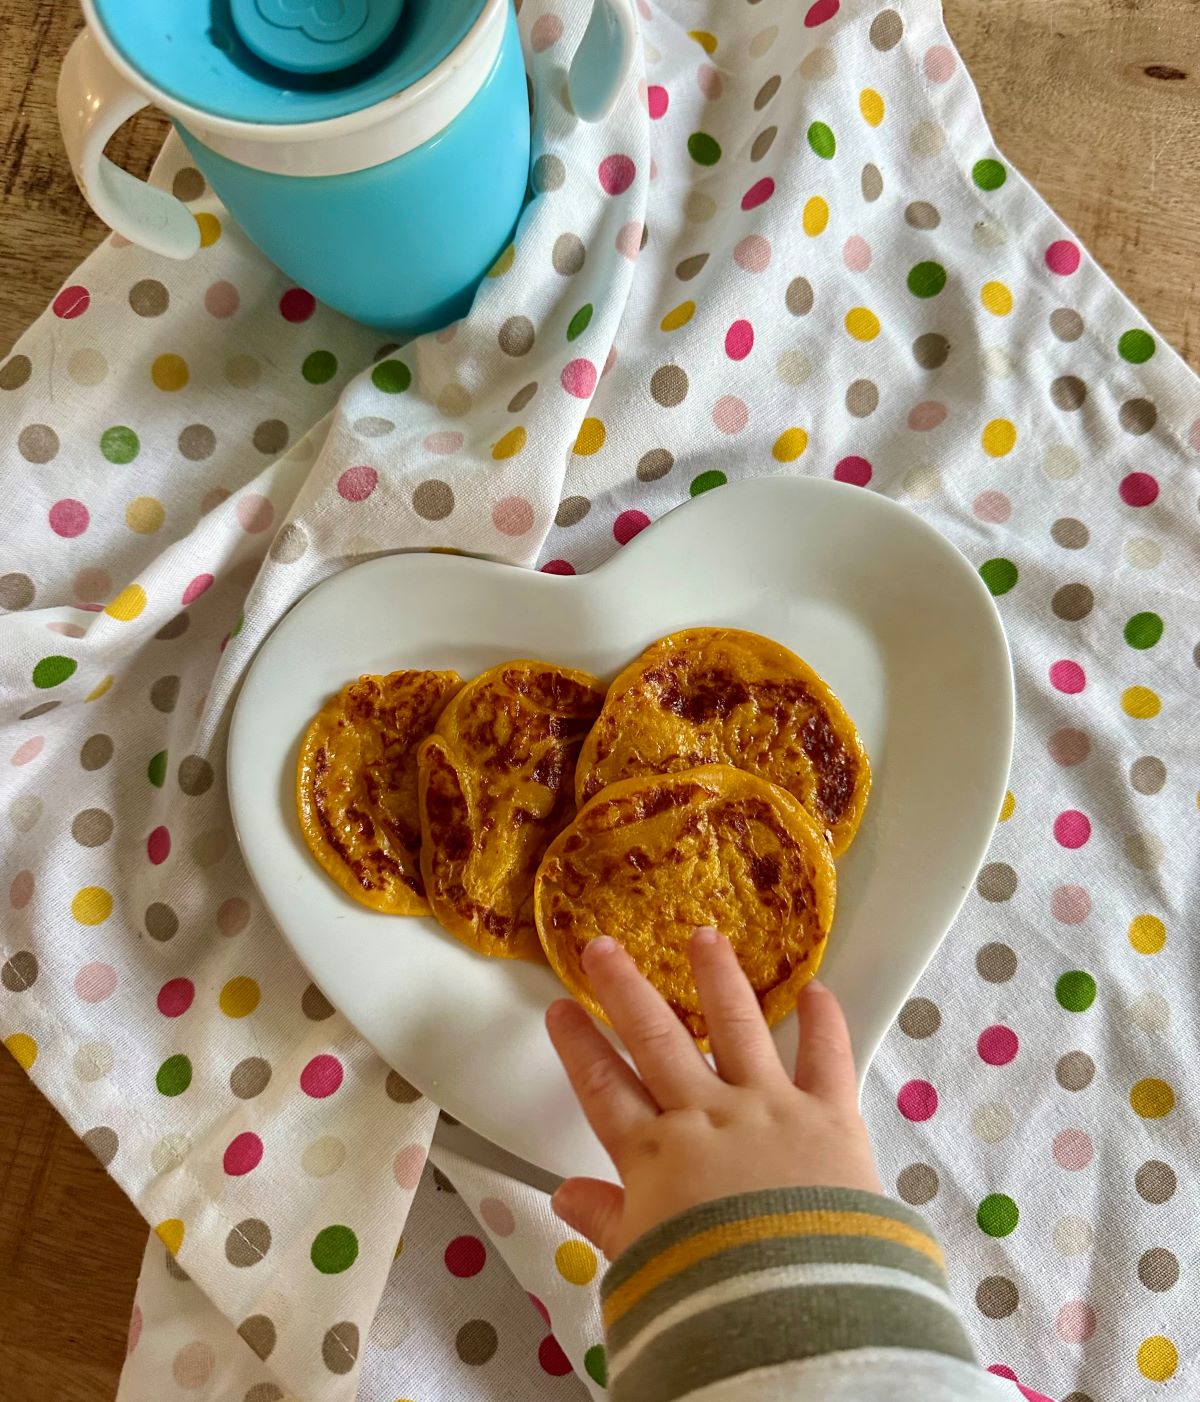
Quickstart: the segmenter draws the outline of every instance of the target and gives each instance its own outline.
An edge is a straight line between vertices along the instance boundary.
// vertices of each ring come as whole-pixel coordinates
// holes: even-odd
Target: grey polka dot
[[[318,1022],[328,1019],[335,1011],[333,1006],[315,984],[310,983],[306,988],[302,996],[301,1006],[304,1016],[311,1021]]]
[[[1056,378],[1052,383],[1050,389],[1050,396],[1054,406],[1063,411],[1072,412],[1081,408],[1087,397],[1087,389],[1085,383],[1077,376],[1067,375]]]
[[[285,1394],[276,1384],[268,1382],[262,1382],[253,1385],[248,1389],[242,1402],[283,1402]]]
[[[460,1121],[445,1111],[439,1111],[439,1120],[452,1127],[456,1127],[460,1125]]]
[[[1093,1397],[1089,1394],[1076,1390],[1065,1396],[1061,1402],[1094,1402]]]
[[[1019,1294],[1016,1284],[1010,1279],[1003,1276],[989,1276],[980,1281],[975,1296],[977,1306],[981,1313],[992,1319],[1004,1318],[1014,1313],[1019,1303]]]
[[[23,386],[30,379],[31,369],[31,363],[28,357],[22,354],[12,357],[0,367],[0,390],[13,391]]]
[[[1129,775],[1131,786],[1139,793],[1145,795],[1154,795],[1161,791],[1165,784],[1167,776],[1167,767],[1159,757],[1143,756],[1135,760],[1130,767]]]
[[[22,713],[19,717],[21,721],[36,719],[58,708],[61,703],[58,701],[47,701],[36,706]]]
[[[131,288],[128,295],[129,305],[138,316],[150,318],[159,316],[166,312],[170,303],[170,295],[164,284],[155,279],[144,279],[135,283]]]
[[[322,1357],[326,1367],[331,1372],[339,1375],[349,1373],[353,1368],[357,1358],[360,1337],[357,1325],[349,1321],[342,1321],[332,1326],[326,1331],[322,1343]]]
[[[248,1218],[237,1223],[228,1233],[225,1242],[225,1255],[231,1265],[241,1268],[257,1265],[268,1253],[272,1243],[272,1236],[269,1226],[262,1219]]]
[[[1095,1076],[1095,1064],[1091,1056],[1082,1051],[1071,1051],[1060,1057],[1056,1063],[1055,1072],[1056,1081],[1063,1089],[1073,1092],[1082,1091],[1090,1085]]]
[[[1153,1205],[1159,1205],[1170,1199],[1176,1190],[1177,1180],[1174,1170],[1167,1163],[1157,1160],[1150,1160],[1143,1163],[1138,1169],[1135,1176],[1135,1186],[1138,1193],[1145,1201]]]
[[[109,762],[114,751],[114,745],[110,736],[101,733],[90,736],[83,744],[80,751],[80,763],[85,770],[92,771],[102,768]]]
[[[535,341],[535,331],[532,322],[526,316],[514,316],[507,319],[500,328],[498,335],[498,341],[501,351],[512,357],[524,356],[533,348]]]
[[[167,714],[173,712],[177,703],[181,681],[180,677],[176,675],[168,675],[159,678],[154,682],[150,690],[150,700],[153,707],[160,712]]]
[[[119,1139],[117,1133],[109,1126],[99,1126],[86,1131],[82,1136],[83,1142],[104,1167],[108,1167],[115,1157],[119,1147]]]
[[[936,1033],[941,1025],[941,1014],[936,1004],[924,997],[916,997],[908,1000],[901,1010],[898,1019],[898,1025],[903,1033],[913,1039],[924,1039]]]
[[[112,817],[106,811],[96,808],[88,808],[78,813],[73,820],[71,829],[73,838],[79,845],[90,848],[102,846],[110,839],[114,826]]]
[[[512,397],[507,407],[510,413],[519,413],[526,407],[537,393],[538,385],[536,381],[525,385]]]
[[[582,269],[586,256],[586,250],[582,240],[575,233],[563,233],[556,239],[552,252],[552,264],[556,272],[564,276],[574,275]]]
[[[899,43],[903,33],[903,23],[899,14],[894,9],[887,9],[876,15],[870,27],[869,34],[870,40],[874,48],[881,52],[889,51]]]
[[[870,380],[861,379],[853,382],[847,389],[845,399],[846,408],[851,415],[861,418],[871,415],[878,407],[879,393],[877,386]]]
[[[31,951],[23,950],[15,953],[0,967],[0,982],[6,990],[16,993],[25,991],[36,982],[39,970],[38,961]]]
[[[211,765],[205,758],[195,755],[188,755],[180,763],[177,776],[180,787],[187,796],[200,796],[207,792],[213,783],[214,773]]]
[[[37,592],[33,583],[28,575],[16,571],[0,576],[0,608],[13,612],[27,608],[33,601]]]
[[[975,964],[978,974],[986,981],[992,983],[1002,983],[1011,980],[1015,974],[1018,962],[1016,953],[1009,945],[999,942],[991,942],[984,945],[977,951]]]
[[[190,625],[190,616],[185,612],[181,612],[164,624],[155,634],[156,640],[169,641],[179,638],[186,632]]]
[[[674,464],[674,457],[666,448],[658,448],[647,451],[639,460],[636,470],[639,481],[648,482],[659,480],[670,472]]]
[[[1018,882],[1015,870],[1007,863],[989,863],[980,871],[976,884],[979,895],[990,902],[1003,902],[1009,900],[1016,891]]]
[[[392,1070],[388,1074],[385,1084],[385,1090],[388,1098],[397,1103],[406,1104],[415,1102],[421,1098],[421,1093],[396,1071]]]
[[[755,110],[760,111],[772,100],[779,90],[782,81],[780,75],[776,74],[768,78],[762,85],[755,96],[753,105]]]
[[[806,277],[795,277],[788,285],[785,296],[785,303],[788,311],[793,315],[798,316],[807,315],[812,309],[814,302],[814,293],[811,284]]]
[[[591,504],[589,498],[582,496],[572,496],[563,499],[558,508],[555,519],[555,524],[560,527],[570,527],[578,524],[584,520],[590,510]]]
[[[260,1057],[248,1057],[239,1062],[231,1071],[229,1080],[231,1092],[240,1099],[247,1100],[256,1097],[265,1090],[270,1081],[272,1072],[269,1063]]]
[[[28,462],[39,465],[50,461],[57,455],[60,445],[57,433],[48,425],[37,423],[25,426],[18,435],[17,444],[19,453]]]
[[[538,194],[547,193],[561,188],[565,182],[566,168],[561,159],[554,154],[543,154],[533,162],[531,178],[533,191]]]
[[[912,227],[921,230],[930,230],[938,227],[941,221],[939,212],[933,204],[925,201],[915,201],[906,206],[905,215],[906,222]]]
[[[395,431],[396,424],[391,420],[383,417],[371,415],[358,418],[352,425],[353,431],[360,436],[373,439],[386,436]]]
[[[431,521],[443,520],[453,512],[455,504],[454,494],[448,483],[433,478],[419,484],[414,490],[412,497],[413,510],[423,519]]]
[[[202,196],[206,188],[205,180],[199,171],[193,167],[187,166],[177,171],[173,180],[172,189],[175,196],[182,201],[189,202]]]
[[[1084,329],[1084,320],[1078,312],[1071,308],[1056,308],[1050,315],[1049,320],[1050,329],[1056,338],[1065,342],[1073,342],[1079,339]]]
[[[680,281],[689,281],[696,277],[708,262],[709,254],[706,252],[689,256],[678,263],[675,270],[676,276]]]
[[[237,1332],[260,1360],[266,1361],[273,1351],[277,1341],[277,1331],[273,1322],[267,1315],[258,1314],[247,1317],[238,1327]]]
[[[288,565],[300,560],[307,552],[309,544],[308,536],[303,526],[298,522],[293,521],[285,525],[272,542],[269,553],[270,558],[277,563]]]
[[[926,1163],[912,1163],[901,1170],[896,1181],[897,1192],[901,1199],[911,1205],[920,1206],[927,1204],[937,1195],[939,1188],[939,1178],[935,1169]]]
[[[1070,583],[1059,588],[1053,596],[1051,603],[1052,611],[1057,617],[1066,621],[1080,621],[1091,613],[1094,603],[1093,591],[1086,585],[1081,583]]]
[[[187,1283],[191,1279],[188,1274],[179,1264],[175,1256],[168,1251],[164,1253],[164,1262],[167,1273],[175,1280],[182,1283]]]
[[[144,917],[144,922],[147,934],[157,942],[165,943],[172,939],[178,931],[179,921],[175,912],[169,905],[156,901],[147,907]]]
[[[884,185],[882,173],[874,163],[868,163],[863,166],[860,178],[860,186],[863,199],[867,202],[871,203],[877,200],[883,192]]]
[[[1054,542],[1063,548],[1072,550],[1081,549],[1087,546],[1090,536],[1087,526],[1076,518],[1058,518],[1051,527],[1051,536]]]
[[[189,461],[203,461],[210,457],[216,448],[216,435],[209,426],[201,424],[190,424],[181,431],[178,438],[178,450]]]
[[[495,1353],[498,1345],[498,1337],[495,1328],[487,1321],[480,1319],[473,1319],[464,1324],[458,1331],[456,1337],[456,1346],[458,1354],[462,1361],[470,1365],[479,1366],[489,1361]]]
[[[947,337],[940,333],[928,332],[917,337],[912,344],[912,353],[917,364],[922,368],[928,370],[936,369],[944,364],[950,353],[950,343]]]
[[[1157,418],[1157,412],[1153,403],[1146,398],[1126,400],[1121,406],[1119,412],[1120,427],[1132,435],[1143,435],[1154,428]]]
[[[1086,760],[1090,752],[1090,742],[1086,733],[1072,727],[1064,727],[1054,733],[1047,742],[1048,751],[1052,759],[1061,766],[1069,767]]]
[[[752,142],[750,154],[752,162],[761,161],[769,152],[778,134],[778,128],[774,125],[769,125],[757,134]]]
[[[261,453],[267,456],[277,455],[285,449],[289,441],[290,433],[287,425],[279,419],[269,419],[259,423],[254,430],[252,437],[254,447]]]
[[[261,376],[261,366],[255,358],[247,354],[239,354],[231,357],[225,362],[224,373],[226,381],[235,388],[249,388],[256,384]]]
[[[1141,1282],[1147,1289],[1156,1292],[1164,1292],[1173,1288],[1179,1278],[1180,1271],[1178,1259],[1172,1251],[1162,1247],[1156,1247],[1145,1251],[1138,1261],[1138,1275]]]
[[[650,392],[655,401],[663,407],[670,408],[677,407],[686,398],[689,387],[688,375],[679,365],[669,364],[660,367],[653,373],[650,383]]]

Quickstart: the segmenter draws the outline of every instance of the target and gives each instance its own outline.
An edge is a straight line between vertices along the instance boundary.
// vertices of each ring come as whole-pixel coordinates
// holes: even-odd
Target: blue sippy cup
[[[525,74],[512,0],[82,0],[86,25],[64,61],[58,92],[59,120],[76,179],[89,204],[110,227],[137,245],[173,258],[188,258],[201,246],[197,220],[176,197],[136,179],[103,156],[104,144],[123,122],[151,102],[168,112],[201,173],[252,241],[289,276],[333,308],[395,335],[415,334],[446,324],[466,312],[479,281],[508,243],[525,198],[529,161],[529,119]],[[597,0],[569,74],[575,111],[589,121],[605,116],[632,64],[635,33],[632,0]]]

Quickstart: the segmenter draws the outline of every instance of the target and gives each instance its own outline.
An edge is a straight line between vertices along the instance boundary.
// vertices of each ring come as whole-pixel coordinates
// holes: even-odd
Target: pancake
[[[302,743],[296,781],[296,800],[301,829],[314,858],[341,888],[363,904],[387,914],[421,915],[430,913],[419,868],[420,829],[417,798],[417,750],[434,726],[448,698],[461,687],[461,678],[454,672],[400,671],[384,676],[363,676],[345,687],[313,718]]]
[[[752,633],[722,628],[697,628],[665,637],[651,646],[613,682],[600,717],[584,745],[577,770],[575,795],[580,806],[609,784],[638,775],[675,771],[713,763],[729,764],[768,779],[796,797],[829,834],[834,856],[847,850],[861,821],[871,782],[869,763],[855,728],[834,693],[804,661],[779,644]]]
[[[537,960],[543,959],[533,917],[533,879],[547,845],[574,815],[573,776],[581,742],[601,709],[604,688],[589,674],[535,661],[512,661],[487,671],[463,688],[442,714],[434,733],[420,749],[421,870],[433,914],[451,934],[486,955]]]
[[[770,1025],[793,1009],[800,989],[818,970],[834,911],[837,879],[827,840],[805,809],[784,790],[744,771],[721,765],[622,781],[605,788],[550,845],[536,879],[536,916],[546,957],[568,990],[597,1017],[604,1017],[581,964],[587,942],[606,933],[620,942],[694,1037],[706,1047],[706,1029],[690,969],[688,946],[695,927],[711,924],[730,939]]]

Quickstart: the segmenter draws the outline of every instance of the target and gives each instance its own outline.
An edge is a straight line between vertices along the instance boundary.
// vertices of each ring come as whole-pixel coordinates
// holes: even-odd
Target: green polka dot
[[[1129,618],[1124,628],[1124,640],[1132,647],[1142,650],[1155,646],[1161,639],[1164,629],[1163,619],[1154,612],[1141,612]]]
[[[721,148],[718,142],[711,136],[703,132],[697,132],[689,136],[687,144],[689,153],[695,162],[704,166],[711,166],[716,164],[721,156]]]
[[[586,1351],[584,1358],[585,1369],[589,1377],[601,1387],[607,1386],[607,1366],[605,1349],[602,1344],[595,1344]]]
[[[1138,364],[1145,363],[1153,356],[1156,346],[1153,336],[1141,329],[1131,329],[1122,334],[1118,342],[1118,351],[1121,357],[1129,363]]]
[[[410,386],[412,378],[410,369],[403,361],[392,359],[381,362],[373,368],[371,379],[376,388],[385,393],[394,394],[406,391]]]
[[[156,787],[162,788],[166,776],[168,757],[168,750],[162,750],[154,755],[149,762],[147,769],[147,776],[150,782]]]
[[[244,613],[239,615],[230,633],[231,638],[239,635],[242,629],[244,622]]]
[[[343,1225],[334,1225],[322,1229],[313,1240],[311,1251],[311,1259],[317,1270],[325,1274],[338,1274],[349,1268],[357,1258],[359,1248],[356,1235],[351,1229]]]
[[[571,342],[586,330],[593,316],[593,306],[589,303],[580,308],[571,319],[567,329],[567,340]]]
[[[810,147],[816,155],[824,159],[830,159],[834,156],[836,149],[836,142],[834,134],[829,126],[822,122],[814,122],[808,127],[807,137]]]
[[[156,1085],[160,1094],[171,1097],[181,1094],[187,1090],[192,1080],[192,1065],[187,1055],[177,1054],[165,1060],[159,1068],[156,1077]]]
[[[910,271],[907,278],[908,289],[913,295],[922,298],[930,298],[940,293],[946,284],[947,276],[945,268],[937,262],[927,261],[916,264]]]
[[[328,350],[318,350],[310,353],[305,359],[302,365],[302,373],[305,380],[312,384],[326,384],[337,374],[338,364],[336,356]]]
[[[1003,1194],[990,1194],[982,1200],[977,1211],[977,1222],[981,1230],[991,1237],[1001,1237],[1009,1235],[1016,1228],[1019,1218],[1019,1212],[1016,1202],[1010,1197]]]
[[[1010,559],[998,557],[984,562],[979,568],[979,573],[992,594],[998,596],[1009,592],[1017,582],[1019,574],[1017,567]]]
[[[42,658],[33,668],[32,679],[34,686],[40,689],[48,689],[59,685],[69,679],[77,669],[77,662],[73,659],[58,654]]]
[[[694,497],[715,488],[726,484],[727,480],[726,474],[718,470],[708,470],[695,477],[690,484],[690,494]]]
[[[993,191],[1000,188],[1006,182],[1007,172],[1002,163],[994,159],[987,158],[976,162],[972,170],[972,178],[977,187],[985,191]]]
[[[1081,1012],[1087,1010],[1095,1000],[1097,988],[1094,976],[1084,971],[1074,970],[1063,973],[1056,982],[1055,992],[1058,1003],[1066,1010],[1073,1012]]]
[[[114,464],[123,465],[132,462],[138,455],[140,448],[139,436],[128,426],[112,426],[103,431],[100,438],[100,448],[105,459]]]

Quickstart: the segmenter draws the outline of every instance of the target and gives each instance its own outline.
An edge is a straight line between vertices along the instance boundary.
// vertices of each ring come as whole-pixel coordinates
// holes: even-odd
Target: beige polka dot
[[[470,411],[472,401],[470,393],[463,384],[452,382],[442,387],[437,396],[436,402],[438,410],[445,416],[451,418],[460,418]]]
[[[346,1157],[346,1147],[341,1140],[333,1136],[322,1136],[308,1145],[302,1154],[301,1165],[303,1171],[311,1177],[322,1178],[330,1176],[340,1168]]]
[[[665,447],[648,450],[639,460],[636,469],[637,478],[644,482],[656,481],[667,475],[674,465],[674,457]]]
[[[1130,768],[1130,782],[1135,791],[1144,795],[1154,795],[1161,791],[1165,784],[1167,776],[1166,765],[1159,757],[1143,756],[1133,762]]]
[[[1013,1112],[1006,1104],[999,1102],[990,1102],[979,1105],[972,1113],[970,1122],[972,1133],[982,1142],[992,1144],[1002,1141],[1011,1132],[1014,1122]]]
[[[991,250],[1004,244],[1007,240],[1007,232],[1002,224],[995,220],[985,219],[975,223],[972,232],[973,241],[977,247],[983,250]]]
[[[866,417],[875,412],[879,402],[879,392],[877,387],[871,380],[856,380],[846,389],[845,404],[848,412],[855,417]]]
[[[543,154],[534,161],[531,174],[532,188],[538,194],[551,192],[562,187],[566,178],[566,169],[561,159],[553,154]]]
[[[1066,621],[1080,621],[1091,613],[1094,603],[1093,591],[1084,583],[1070,583],[1059,588],[1052,597],[1051,604],[1052,611],[1057,617]]]
[[[206,1385],[214,1369],[216,1362],[216,1354],[211,1344],[198,1340],[186,1345],[177,1352],[172,1363],[172,1372],[175,1380],[179,1387],[186,1390],[196,1390]]]
[[[241,1402],[283,1402],[285,1395],[282,1389],[272,1382],[261,1382],[250,1386]]]
[[[24,992],[36,982],[38,975],[38,962],[36,957],[31,951],[21,950],[12,955],[0,968],[0,984],[10,992]]]
[[[214,772],[210,763],[201,756],[189,755],[182,760],[178,768],[178,783],[183,792],[189,796],[200,796],[207,792],[213,783]]]
[[[162,1174],[168,1173],[185,1160],[191,1149],[190,1139],[183,1133],[170,1133],[158,1139],[151,1152],[151,1165],[155,1173]]]
[[[779,379],[787,385],[798,386],[806,382],[812,374],[812,362],[806,353],[799,349],[794,348],[782,352],[776,363],[776,372]]]
[[[1055,407],[1066,412],[1073,412],[1081,408],[1087,398],[1087,387],[1079,377],[1072,375],[1065,375],[1055,378],[1050,387],[1050,396]]]
[[[874,48],[881,52],[888,52],[899,43],[903,33],[903,23],[899,14],[893,9],[887,9],[877,14],[873,20],[869,30],[870,41]]]
[[[976,881],[976,889],[983,899],[994,903],[1008,901],[1015,893],[1018,885],[1017,874],[1010,864],[999,862],[993,862],[985,865],[981,870]]]
[[[193,841],[190,848],[191,854],[198,866],[206,869],[219,863],[229,850],[231,845],[230,834],[223,828],[213,828],[200,833]]]
[[[1129,1021],[1138,1029],[1151,1035],[1164,1033],[1168,1029],[1170,1022],[1170,1008],[1165,998],[1157,991],[1148,991],[1136,997],[1129,1007]]]
[[[1068,1215],[1059,1219],[1053,1229],[1052,1237],[1055,1248],[1062,1255],[1071,1257],[1084,1254],[1090,1249],[1093,1241],[1093,1230],[1088,1222],[1078,1216]]]
[[[186,611],[178,614],[164,624],[155,634],[155,640],[169,641],[174,640],[184,635],[190,626],[190,617]]]
[[[36,594],[35,586],[29,576],[23,573],[14,572],[0,576],[0,608],[13,612],[27,608],[33,601]]]
[[[101,1080],[111,1072],[115,1061],[114,1051],[110,1044],[98,1041],[90,1041],[79,1046],[72,1058],[73,1071],[79,1081],[90,1084]]]
[[[1162,1292],[1172,1289],[1179,1279],[1180,1269],[1178,1259],[1174,1253],[1164,1247],[1154,1247],[1144,1252],[1138,1261],[1138,1275],[1141,1282],[1147,1289],[1156,1292]]]
[[[25,426],[18,435],[17,442],[18,451],[25,460],[31,464],[40,465],[50,461],[57,455],[60,445],[59,438],[55,430],[45,424],[38,423]]]
[[[1051,530],[1051,537],[1060,547],[1073,550],[1085,548],[1088,543],[1090,536],[1087,526],[1082,522],[1074,518],[1060,518],[1053,523]]]
[[[1126,562],[1136,569],[1155,569],[1162,561],[1162,549],[1157,541],[1146,537],[1134,537],[1125,542],[1123,552]]]
[[[675,270],[676,277],[682,281],[689,281],[698,275],[708,261],[710,255],[705,252],[686,257],[678,263]]]
[[[498,1337],[494,1326],[482,1319],[473,1319],[462,1325],[456,1336],[456,1349],[463,1362],[476,1367],[489,1361],[495,1353],[498,1345]]]
[[[800,316],[807,315],[812,309],[814,301],[814,295],[812,285],[806,277],[796,277],[789,282],[785,296],[785,303],[789,312],[793,315]]]
[[[945,146],[946,138],[944,130],[939,124],[929,121],[924,121],[917,124],[909,134],[908,147],[911,156],[920,159],[936,156]]]
[[[84,347],[73,352],[67,362],[67,371],[72,380],[81,386],[90,387],[101,383],[107,376],[109,367],[106,359],[100,351],[91,347]]]
[[[40,798],[31,794],[22,794],[11,803],[8,809],[9,822],[16,831],[26,833],[33,830],[42,816],[44,805]]]
[[[809,52],[802,62],[799,69],[801,76],[810,82],[827,80],[835,75],[838,69],[837,57],[831,49],[823,47]]]
[[[1136,832],[1126,836],[1123,842],[1123,849],[1128,862],[1138,870],[1148,872],[1156,870],[1161,864],[1165,855],[1165,847],[1161,839],[1155,834],[1147,832]]]
[[[749,43],[748,48],[751,57],[756,59],[765,55],[775,43],[778,37],[778,26],[770,25],[752,37]]]
[[[1068,480],[1077,474],[1080,468],[1080,460],[1075,450],[1068,445],[1059,443],[1050,445],[1046,450],[1043,459],[1043,470],[1046,476],[1054,480]]]
[[[285,525],[272,542],[269,552],[270,558],[277,563],[288,565],[300,560],[307,552],[309,545],[308,535],[303,526],[298,522],[293,521]]]
[[[909,469],[903,480],[903,487],[906,494],[916,500],[928,500],[938,493],[941,486],[941,477],[937,467],[926,464]]]
[[[148,906],[144,915],[144,923],[147,934],[156,942],[165,943],[175,937],[179,927],[179,919],[172,907],[162,902],[155,902]]]
[[[552,266],[557,273],[563,276],[571,276],[577,273],[583,268],[586,257],[586,249],[584,243],[576,233],[567,232],[559,235],[552,248]]]
[[[90,848],[105,845],[112,835],[114,825],[112,817],[106,811],[96,808],[90,808],[80,811],[74,818],[71,829],[73,838],[79,845]]]
[[[1138,1193],[1145,1201],[1154,1205],[1158,1205],[1170,1199],[1176,1190],[1177,1180],[1174,1170],[1167,1164],[1159,1160],[1148,1160],[1140,1166],[1135,1176],[1135,1186]]]
[[[692,190],[684,200],[684,213],[688,221],[695,223],[703,223],[708,221],[716,214],[717,208],[716,202],[712,197],[700,190]]]
[[[216,435],[209,426],[201,424],[191,424],[182,429],[178,437],[178,448],[183,457],[191,461],[203,461],[212,455],[216,447]]]
[[[1007,982],[1015,975],[1018,964],[1017,955],[1011,947],[1001,942],[990,942],[980,947],[976,955],[976,970],[986,982],[997,983]]]
[[[539,386],[536,381],[525,385],[515,394],[509,402],[507,407],[510,413],[519,413],[528,405],[536,394]]]
[[[85,1132],[82,1136],[83,1142],[104,1167],[108,1167],[116,1156],[119,1146],[118,1136],[112,1128],[105,1126],[99,1126]]]
[[[950,353],[950,343],[946,336],[936,332],[929,332],[918,336],[913,343],[912,350],[915,361],[921,368],[929,370],[936,369],[945,363]]]
[[[1019,1294],[1016,1284],[1008,1277],[993,1275],[982,1279],[977,1287],[975,1297],[977,1308],[987,1317],[993,1319],[1006,1318],[1015,1312],[1019,1303]]]
[[[257,384],[261,376],[261,366],[257,359],[247,354],[238,354],[229,358],[224,365],[224,375],[226,382],[235,388],[250,388]]]
[[[1073,1092],[1082,1091],[1090,1085],[1095,1075],[1095,1064],[1091,1056],[1079,1050],[1066,1053],[1058,1059],[1055,1069],[1055,1079],[1063,1089]]]
[[[20,388],[29,380],[32,367],[29,358],[22,354],[11,356],[0,368],[0,390],[7,391],[13,391]]]
[[[1057,339],[1069,343],[1079,339],[1084,329],[1083,317],[1074,309],[1062,307],[1056,309],[1050,314],[1049,321],[1050,329]]]

